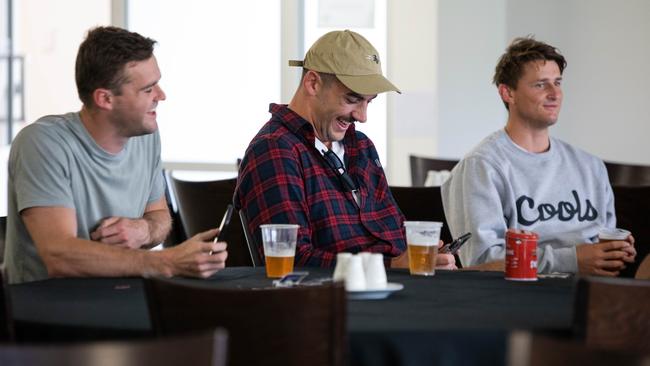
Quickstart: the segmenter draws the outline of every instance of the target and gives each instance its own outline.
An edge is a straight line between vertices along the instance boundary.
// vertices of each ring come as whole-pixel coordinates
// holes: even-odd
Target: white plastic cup
[[[368,259],[365,271],[366,285],[367,290],[382,290],[386,288],[387,284],[387,278],[384,263],[384,259],[382,254],[374,253],[367,257]]]
[[[373,253],[369,252],[361,252],[361,253],[356,254],[362,258],[362,262],[364,270],[364,274],[367,270],[368,264],[371,257]]]
[[[365,274],[363,269],[362,258],[356,255],[352,255],[347,262],[347,273],[345,279],[345,286],[347,291],[362,291],[366,290],[366,285]]]
[[[336,264],[333,276],[333,281],[345,281],[347,274],[347,270],[348,262],[352,255],[351,253],[342,252],[337,254]]]
[[[279,278],[293,271],[297,237],[299,225],[285,224],[269,224],[265,225],[260,225],[262,235],[267,277],[272,278]]]
[[[435,275],[436,260],[441,229],[443,224],[441,222],[423,221],[405,221],[404,225],[406,229],[407,249],[409,261],[409,270],[411,275],[418,275],[431,276]]]

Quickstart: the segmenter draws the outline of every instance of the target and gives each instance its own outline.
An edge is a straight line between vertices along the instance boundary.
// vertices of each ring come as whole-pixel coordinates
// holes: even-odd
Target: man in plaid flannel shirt
[[[359,34],[347,30],[330,32],[322,37],[311,47],[303,61],[289,61],[290,66],[304,67],[300,86],[289,105],[270,104],[271,120],[266,123],[251,142],[243,159],[234,200],[237,207],[243,211],[248,220],[249,231],[261,242],[260,224],[289,223],[300,225],[296,253],[296,265],[301,266],[332,267],[337,253],[370,251],[384,254],[394,267],[407,267],[404,219],[391,194],[375,146],[363,133],[355,131],[354,122],[365,122],[367,106],[379,93],[391,90],[400,91],[382,75],[378,53],[370,43]],[[437,265],[455,268],[453,256],[440,254]]]

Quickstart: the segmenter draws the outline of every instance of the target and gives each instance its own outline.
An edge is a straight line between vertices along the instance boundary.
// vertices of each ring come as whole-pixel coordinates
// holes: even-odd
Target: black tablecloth
[[[504,280],[502,272],[438,271],[434,277],[410,276],[406,270],[388,270],[388,281],[404,284],[404,289],[383,300],[348,300],[348,328],[350,339],[352,364],[417,364],[423,360],[430,360],[445,351],[447,363],[449,355],[468,364],[494,364],[499,359],[503,360],[508,331],[514,329],[568,331],[572,325],[574,279],[541,279],[536,282],[512,282]],[[27,341],[58,340],[62,341],[152,336],[152,332],[142,280],[138,278],[92,278],[88,279],[54,279],[9,286],[19,339]],[[271,286],[272,281],[265,277],[264,268],[239,268],[227,268],[208,280],[182,279],[178,281],[207,281],[216,287],[245,289]],[[309,268],[308,281],[331,276],[331,270]],[[466,352],[468,346],[474,352]]]

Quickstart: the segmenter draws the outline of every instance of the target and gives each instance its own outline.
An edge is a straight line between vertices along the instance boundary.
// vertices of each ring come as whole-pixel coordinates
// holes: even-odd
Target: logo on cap
[[[379,59],[378,55],[372,54],[374,55],[366,55],[366,57],[365,58],[376,63],[377,64],[379,64]]]

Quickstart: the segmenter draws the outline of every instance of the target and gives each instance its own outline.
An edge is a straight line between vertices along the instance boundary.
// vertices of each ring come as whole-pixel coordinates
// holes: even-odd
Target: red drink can
[[[506,244],[505,275],[505,280],[522,281],[537,281],[537,250],[538,234],[528,231],[508,229],[505,240]]]

